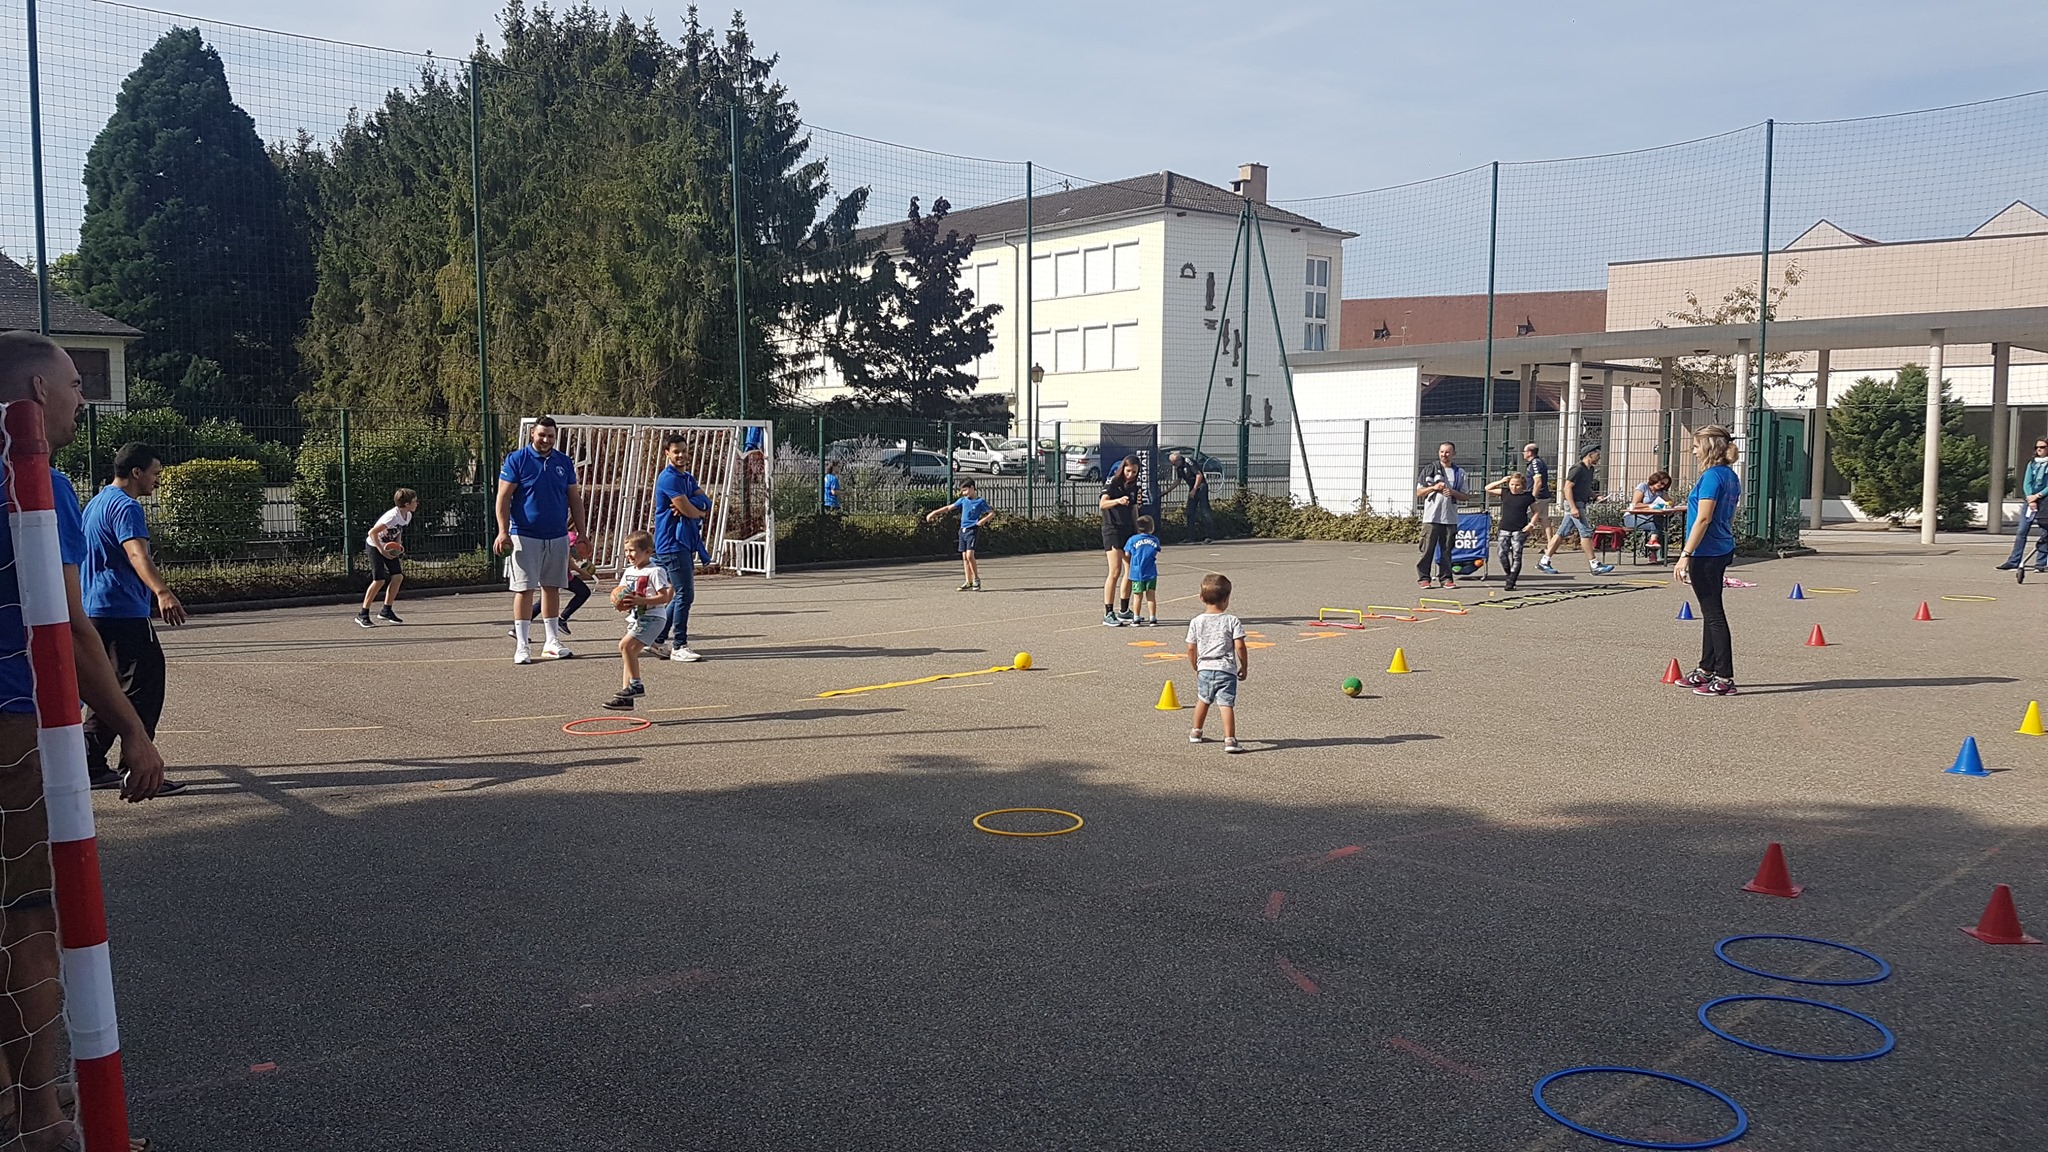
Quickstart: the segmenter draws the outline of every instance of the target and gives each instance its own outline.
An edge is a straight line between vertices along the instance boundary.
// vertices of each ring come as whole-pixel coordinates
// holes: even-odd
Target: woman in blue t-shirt
[[[1732,521],[1741,500],[1741,480],[1732,466],[1739,456],[1727,427],[1715,425],[1697,429],[1692,438],[1692,450],[1703,469],[1688,498],[1686,537],[1673,571],[1678,580],[1692,584],[1703,622],[1702,655],[1698,668],[1677,682],[1706,697],[1735,695],[1730,631],[1723,604],[1724,576],[1736,550]]]

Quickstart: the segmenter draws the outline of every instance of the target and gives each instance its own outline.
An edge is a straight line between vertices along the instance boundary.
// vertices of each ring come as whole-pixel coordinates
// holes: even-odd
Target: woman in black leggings
[[[1723,603],[1724,576],[1734,556],[1733,518],[1741,500],[1741,481],[1732,466],[1739,454],[1726,427],[1715,425],[1700,429],[1693,434],[1692,448],[1703,470],[1688,496],[1687,533],[1673,573],[1679,581],[1692,584],[1703,622],[1700,666],[1678,682],[1702,696],[1731,696],[1736,694],[1730,630]]]

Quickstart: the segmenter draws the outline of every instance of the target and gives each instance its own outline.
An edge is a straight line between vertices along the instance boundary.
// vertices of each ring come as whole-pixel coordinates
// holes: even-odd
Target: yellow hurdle
[[[1417,612],[1430,612],[1461,615],[1469,614],[1462,601],[1440,598],[1420,598],[1419,607],[1413,610]],[[1437,607],[1428,607],[1433,604],[1456,606],[1451,608]]]
[[[1363,619],[1392,619],[1412,622],[1420,618],[1411,610],[1404,606],[1369,605],[1364,612]]]
[[[1362,624],[1366,613],[1362,610],[1325,607],[1319,608],[1315,623],[1324,624],[1326,615],[1331,614],[1338,614],[1353,615]]]

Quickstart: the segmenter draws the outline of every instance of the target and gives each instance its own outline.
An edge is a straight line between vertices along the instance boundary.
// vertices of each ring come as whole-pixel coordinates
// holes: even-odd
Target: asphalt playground
[[[2028,700],[2048,696],[2048,585],[1993,573],[1999,542],[1922,547],[1898,534],[1867,534],[1731,571],[1758,587],[1728,590],[1741,696],[1708,700],[1658,682],[1669,661],[1697,657],[1699,625],[1674,619],[1690,592],[1651,568],[1525,579],[1519,594],[1602,588],[1610,595],[1506,601],[1497,584],[1465,582],[1464,613],[1313,627],[1318,609],[1417,605],[1411,548],[1321,543],[1233,543],[1161,553],[1163,628],[1101,627],[1098,555],[986,560],[983,593],[959,594],[952,563],[705,581],[693,623],[703,664],[651,666],[639,732],[570,736],[617,684],[616,623],[595,597],[574,630],[578,660],[512,667],[503,595],[407,600],[404,626],[361,631],[345,606],[211,615],[167,634],[171,690],[160,743],[186,793],[135,807],[96,796],[133,1127],[167,1152],[399,1150],[1586,1150],[1611,1147],[1550,1122],[1530,1099],[1538,1078],[1577,1065],[1641,1066],[1704,1081],[1747,1109],[1751,1152],[2048,1148],[2048,947],[1991,947],[1961,933],[2006,882],[2031,932],[2048,938],[2048,738],[2015,734]],[[1256,645],[1239,708],[1245,756],[1186,742],[1189,713],[1154,709],[1167,678],[1193,704],[1181,630],[1203,571],[1227,572]],[[1858,1063],[1787,1060],[1715,1039],[1694,1016],[1708,999],[1743,993],[1806,996],[1871,1016],[1897,1037],[1890,1054]],[[1643,1140],[1682,1144],[1727,1130],[1726,1109],[1677,1086],[1610,1074],[1558,1083],[1550,1101],[1577,1121]],[[1858,946],[1892,966],[1884,982],[1831,988],[1763,979],[1719,962],[1715,942],[1746,933],[1794,933]],[[1763,1045],[1841,1056],[1875,1044],[1868,1026],[1813,1008],[1764,1001],[1723,1008],[1715,1022]],[[1850,980],[1869,963],[1816,946],[1753,941],[1732,954],[1770,972]],[[974,829],[975,815],[1011,806],[1062,809],[1086,820],[1070,835],[1005,838]],[[1741,892],[1771,841],[1786,846],[1797,900]],[[1004,666],[1025,650],[1035,667],[846,695],[819,693]],[[1945,775],[1966,735],[1978,738],[1989,777]],[[990,817],[1011,831],[1056,830],[1059,817]],[[1398,645],[1414,672],[1385,672]]]

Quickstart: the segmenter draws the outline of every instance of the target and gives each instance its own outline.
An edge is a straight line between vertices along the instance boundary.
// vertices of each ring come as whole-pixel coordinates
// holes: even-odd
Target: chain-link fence
[[[1691,430],[1724,422],[1743,440],[1750,534],[1787,545],[1806,514],[1913,514],[1919,478],[1876,475],[1865,429],[1833,451],[1823,414],[1884,397],[1910,409],[1917,366],[1935,361],[1962,414],[1941,437],[1943,499],[2008,492],[2020,442],[2048,426],[2048,280],[2048,93],[1863,121],[1760,124],[1677,145],[1595,157],[1492,164],[1384,190],[1263,203],[1264,170],[1240,174],[1265,228],[1257,251],[1229,243],[1243,197],[1171,171],[1094,181],[1028,162],[953,155],[870,139],[806,122],[741,27],[616,25],[594,10],[516,12],[494,45],[463,61],[323,41],[92,0],[25,0],[0,10],[0,32],[32,58],[0,79],[0,327],[46,329],[74,355],[101,425],[148,428],[211,459],[231,449],[261,466],[263,549],[347,552],[368,473],[337,450],[375,452],[377,437],[426,436],[447,548],[469,546],[478,461],[497,458],[523,412],[776,419],[785,511],[827,505],[862,511],[915,510],[971,469],[1009,515],[1091,509],[1105,423],[1148,423],[1212,477],[1218,499],[1241,487],[1306,498],[1310,463],[1328,458],[1335,502],[1405,512],[1388,475],[1450,438],[1485,482],[1515,467],[1531,441],[1561,470],[1599,443],[1604,488],[1622,492],[1659,468],[1689,478]],[[1412,404],[1349,396],[1297,424],[1289,366],[1305,351],[1415,359]],[[335,445],[330,498],[311,495],[306,445]],[[945,308],[913,292],[939,269],[955,280]]]

